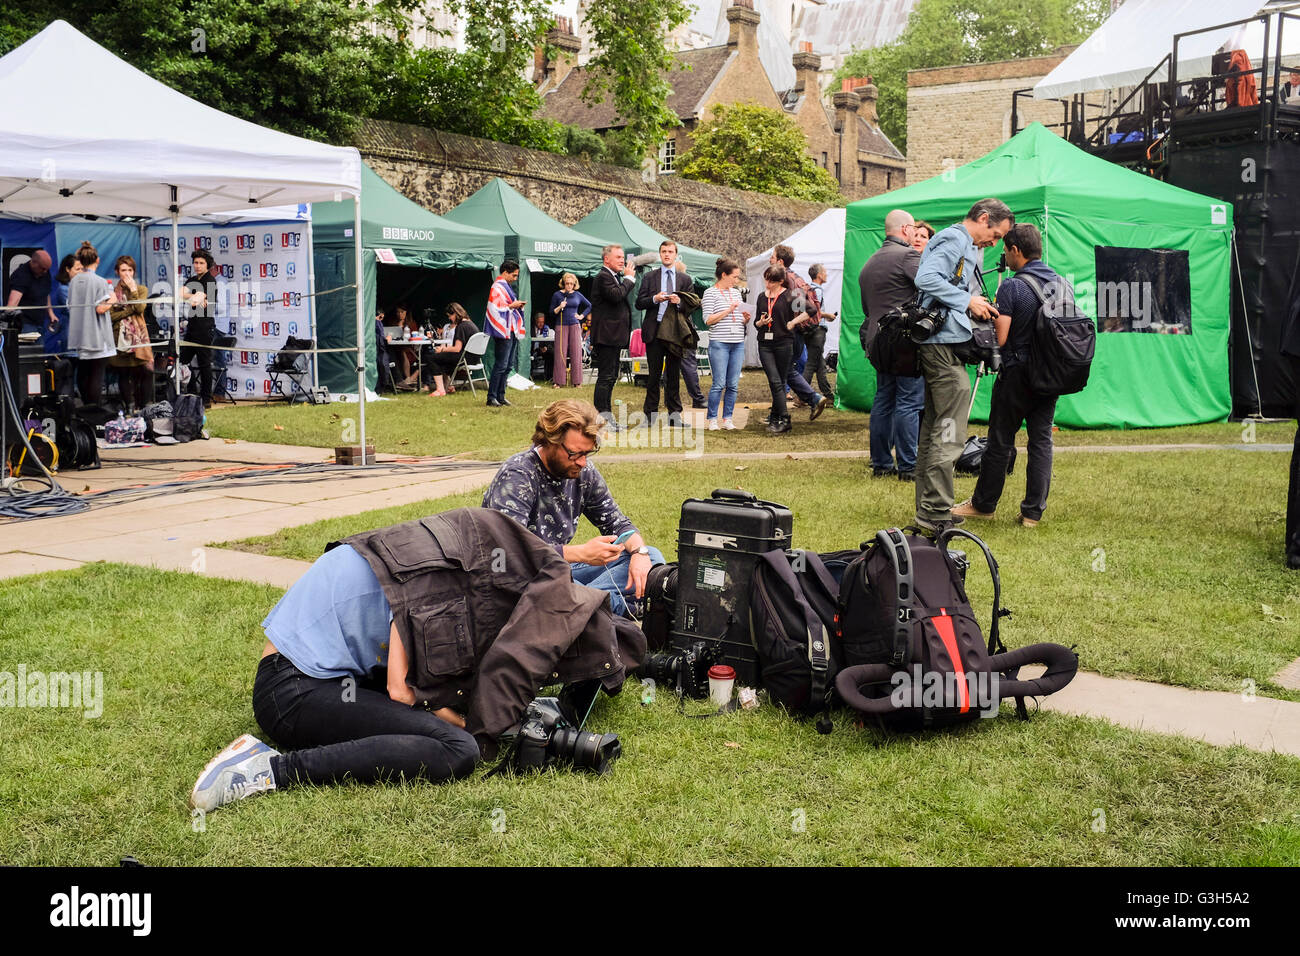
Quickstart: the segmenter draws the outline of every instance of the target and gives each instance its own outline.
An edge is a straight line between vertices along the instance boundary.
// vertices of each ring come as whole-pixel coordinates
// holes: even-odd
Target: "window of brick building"
[[[834,176],[837,181],[840,181],[841,177],[841,164],[837,162],[834,166]]]
[[[823,169],[829,168],[829,158],[827,152],[823,151],[821,154],[821,165]]]
[[[659,169],[659,174],[671,174],[675,172],[675,159],[676,147],[675,138],[667,138],[660,146],[658,155]]]
[[[868,168],[864,165],[860,167],[860,184],[866,187],[868,180]]]

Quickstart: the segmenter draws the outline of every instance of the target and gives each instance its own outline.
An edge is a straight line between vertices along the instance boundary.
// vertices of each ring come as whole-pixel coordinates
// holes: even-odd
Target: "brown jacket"
[[[462,508],[349,537],[340,542],[350,545],[365,558],[380,581],[410,662],[407,683],[415,692],[417,705],[433,709],[448,707],[466,714],[466,729],[475,736],[486,759],[495,755],[497,738],[519,722],[526,707],[544,684],[599,678],[610,693],[620,688],[627,671],[639,666],[646,652],[645,636],[634,623],[612,613],[607,594],[572,582],[569,566],[555,549],[510,517],[486,508]]]

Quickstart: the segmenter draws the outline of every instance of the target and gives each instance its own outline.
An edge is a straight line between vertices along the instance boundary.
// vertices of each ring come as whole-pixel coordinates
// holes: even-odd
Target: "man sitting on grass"
[[[532,447],[511,457],[503,464],[484,495],[482,505],[508,515],[554,547],[570,563],[574,582],[608,592],[615,613],[634,617],[626,599],[644,597],[649,568],[665,562],[659,550],[646,546],[639,532],[614,501],[602,477],[588,459],[599,450],[598,437],[604,422],[594,406],[584,401],[562,400],[550,404],[539,416],[532,438]],[[585,516],[602,534],[579,545],[571,544],[580,516]]]

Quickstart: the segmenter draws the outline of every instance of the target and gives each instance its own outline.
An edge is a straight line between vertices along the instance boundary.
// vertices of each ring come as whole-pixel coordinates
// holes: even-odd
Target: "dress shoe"
[[[823,396],[819,396],[818,401],[812,406],[810,414],[810,421],[816,420],[831,403],[831,399]]]
[[[898,480],[908,482],[915,482],[916,479],[914,471],[908,470],[901,470],[897,472]]]
[[[872,466],[872,478],[887,478],[898,474],[895,468],[891,466],[886,467]]]
[[[1017,518],[1019,524],[1027,528],[1031,528],[1036,527],[1040,523],[1039,519],[1033,519],[1021,514]]]
[[[489,399],[486,403],[487,407],[502,407],[500,402],[493,399]]]
[[[967,499],[966,501],[954,506],[951,510],[951,514],[956,517],[966,517],[986,519],[991,519],[995,516],[993,512],[983,512],[977,509],[973,505],[973,499]]]

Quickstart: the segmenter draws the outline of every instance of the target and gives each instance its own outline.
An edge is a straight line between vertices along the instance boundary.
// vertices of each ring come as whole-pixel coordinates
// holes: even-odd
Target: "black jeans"
[[[1028,435],[1028,461],[1026,467],[1026,493],[1020,507],[1023,516],[1036,520],[1040,519],[1045,508],[1050,486],[1053,450],[1052,425],[1057,397],[1035,394],[1025,384],[1026,364],[1016,364],[999,373],[993,387],[990,409],[988,439],[972,501],[973,507],[982,512],[993,512],[1002,493],[1006,478],[1006,468],[1017,432],[1024,421]]]
[[[618,376],[621,347],[614,345],[594,345],[593,350],[597,376],[593,399],[593,403],[598,412],[607,413],[611,412],[612,392]]]
[[[829,396],[833,393],[827,378],[824,352],[826,337],[826,330],[819,326],[815,329],[804,333],[804,338],[808,353],[807,361],[803,373],[803,377],[811,386],[815,375],[817,382],[817,387],[823,396]]]
[[[1284,542],[1286,558],[1290,567],[1300,568],[1300,357],[1292,356],[1290,362],[1293,379],[1296,389],[1296,414],[1298,420],[1290,466],[1289,483]]]
[[[76,373],[78,390],[81,396],[82,403],[86,405],[100,405],[103,400],[103,390],[105,373],[108,363],[108,357],[96,359],[82,359],[78,361]]]
[[[681,355],[673,355],[657,337],[647,345],[646,357],[648,370],[647,386],[643,409],[648,420],[658,411],[661,376],[663,383],[665,404],[670,415],[680,415],[683,406],[680,397]]]
[[[786,386],[793,355],[793,341],[788,338],[770,344],[760,341],[759,358],[767,378],[772,398],[772,406],[771,413],[774,419],[786,417],[788,413],[786,403]]]
[[[181,346],[179,353],[179,361],[182,366],[188,366],[192,360],[197,359],[200,397],[205,404],[211,402],[213,378],[212,364],[213,352],[211,348],[197,348],[193,346]],[[215,323],[210,319],[196,318],[190,320],[184,335],[185,339],[194,343],[208,346],[212,345],[216,334]]]
[[[481,755],[472,735],[429,712],[392,701],[385,691],[353,678],[316,679],[300,672],[289,659],[277,653],[261,659],[253,688],[253,712],[260,726],[278,747],[287,751],[270,761],[277,788],[297,783],[330,784],[349,779],[367,784],[399,774],[440,782],[470,775]]]

